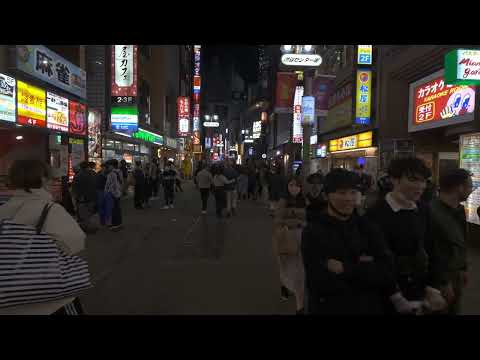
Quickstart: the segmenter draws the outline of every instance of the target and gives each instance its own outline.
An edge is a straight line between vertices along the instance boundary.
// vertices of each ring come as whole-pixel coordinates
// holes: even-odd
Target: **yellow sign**
[[[371,107],[371,82],[372,72],[369,70],[357,70],[356,91],[356,108],[355,123],[362,125],[370,125]]]
[[[45,90],[32,86],[21,81],[17,81],[18,108],[17,119],[17,123],[23,125],[31,125],[43,127],[46,127],[46,99]]]
[[[84,144],[84,140],[83,139],[69,138],[69,143],[72,144],[82,145]]]
[[[357,149],[371,147],[373,143],[373,132],[371,131],[353,135],[337,139],[330,140],[329,145],[329,151],[332,152]]]

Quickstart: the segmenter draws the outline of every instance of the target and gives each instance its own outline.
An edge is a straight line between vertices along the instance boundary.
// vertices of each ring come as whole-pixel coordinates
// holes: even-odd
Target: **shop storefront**
[[[377,172],[378,150],[373,130],[335,139],[329,141],[327,158],[329,159],[328,163],[330,168],[334,168],[338,167],[353,170],[356,165],[363,165],[366,172],[376,177]]]
[[[38,45],[17,45],[15,51],[15,62],[12,74],[0,74],[0,131],[2,139],[0,150],[0,174],[4,179],[12,163],[17,159],[36,158],[51,164],[53,177],[51,192],[56,200],[61,200],[62,184],[66,184],[70,171],[72,160],[76,162],[86,160],[87,142],[87,108],[85,104],[86,94],[86,75],[84,71],[43,46]],[[71,146],[70,139],[74,139],[84,147],[80,150]]]
[[[165,135],[165,141],[164,145],[157,150],[158,156],[160,160],[161,166],[165,166],[169,159],[173,159],[174,162],[177,167],[181,167],[181,161],[180,156],[177,150],[177,140],[169,137]]]

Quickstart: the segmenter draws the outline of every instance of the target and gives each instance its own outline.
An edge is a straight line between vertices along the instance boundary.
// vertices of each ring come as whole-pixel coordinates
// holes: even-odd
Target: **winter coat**
[[[213,183],[213,178],[211,173],[208,169],[204,169],[200,171],[199,171],[196,176],[195,178],[199,189],[210,189]]]
[[[46,204],[53,202],[52,195],[42,188],[40,189],[31,189],[31,193],[21,190],[16,190],[12,198],[6,203],[0,207],[0,220],[10,219],[17,223],[33,226],[37,224],[42,211]],[[59,247],[69,254],[75,254],[81,251],[85,248],[85,234],[74,219],[70,216],[62,206],[58,204],[54,204],[48,214],[42,231],[52,236]],[[53,313],[65,305],[71,303],[74,298],[67,298],[59,300],[35,304],[23,305],[4,309],[0,309],[0,315],[48,315]]]
[[[279,201],[281,197],[285,195],[285,190],[287,187],[287,183],[286,179],[283,175],[279,174],[272,174],[269,178],[269,200],[272,201]]]
[[[238,173],[234,168],[230,167],[226,167],[224,170],[224,174],[227,179],[230,180],[234,180],[232,183],[225,185],[225,189],[226,191],[230,191],[234,190],[236,186],[236,182],[239,175]]]
[[[237,181],[238,183],[238,191],[240,194],[244,194],[248,192],[248,176],[245,174],[240,174],[240,175]]]
[[[119,179],[120,177],[118,173],[114,170],[113,170],[108,174],[104,192],[109,193],[115,198],[120,198],[122,194],[122,190],[121,188],[122,184]]]
[[[307,225],[303,232],[301,250],[305,268],[306,286],[308,298],[307,303],[308,312],[312,314],[333,315],[370,315],[383,314],[385,310],[384,303],[386,294],[395,293],[395,285],[390,254],[380,232],[365,219],[354,215],[348,221],[340,221],[324,212]],[[343,262],[344,272],[339,275],[328,270],[327,263],[331,259]],[[373,257],[373,262],[359,262],[360,255],[365,255]]]
[[[72,189],[75,198],[78,202],[87,203],[95,202],[97,197],[96,188],[96,173],[92,171],[88,170],[80,170],[80,172],[76,174],[73,180]]]

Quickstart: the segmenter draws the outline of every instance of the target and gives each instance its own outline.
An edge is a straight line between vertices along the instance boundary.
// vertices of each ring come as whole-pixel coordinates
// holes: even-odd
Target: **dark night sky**
[[[206,45],[204,53],[205,57],[205,61],[207,64],[211,64],[211,60],[216,54],[220,59],[220,65],[228,64],[233,62],[235,67],[242,77],[248,83],[252,83],[257,81],[258,69],[258,51],[256,46],[250,45]]]

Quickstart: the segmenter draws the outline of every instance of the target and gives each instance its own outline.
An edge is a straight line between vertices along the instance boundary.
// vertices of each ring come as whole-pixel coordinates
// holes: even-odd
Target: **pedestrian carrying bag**
[[[54,239],[49,235],[41,231],[49,211],[53,204],[47,204],[44,208],[36,227],[16,223],[10,220],[4,220],[0,222],[0,308],[37,303],[47,302],[75,296],[81,292],[91,287],[90,275],[86,261],[77,256],[67,254],[59,248]]]

